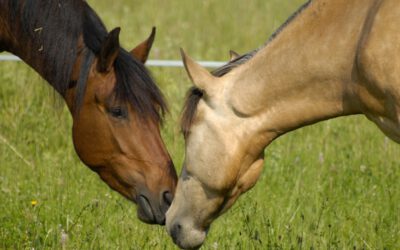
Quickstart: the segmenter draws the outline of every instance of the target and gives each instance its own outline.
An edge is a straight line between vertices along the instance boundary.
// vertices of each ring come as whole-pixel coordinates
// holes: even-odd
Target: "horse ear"
[[[181,54],[184,66],[191,80],[195,86],[201,90],[205,91],[208,95],[209,93],[215,84],[212,83],[214,82],[216,78],[206,69],[197,63],[195,61],[185,54],[185,53],[182,48],[181,50]]]
[[[230,61],[232,61],[239,57],[240,55],[236,52],[232,50],[229,51],[230,57]]]
[[[101,47],[99,57],[98,71],[101,72],[107,72],[112,69],[111,68],[119,53],[120,48],[119,41],[119,37],[120,29],[119,27],[114,29],[108,34]]]
[[[156,30],[156,29],[157,28],[153,27],[150,35],[147,39],[135,47],[131,52],[132,55],[143,63],[145,63],[146,62],[150,51],[154,41]]]

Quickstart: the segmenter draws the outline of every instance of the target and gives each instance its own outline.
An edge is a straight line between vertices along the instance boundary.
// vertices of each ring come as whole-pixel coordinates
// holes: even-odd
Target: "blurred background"
[[[327,121],[287,134],[270,145],[265,152],[266,161],[263,173],[255,188],[242,196],[232,209],[213,224],[203,249],[400,249],[400,171],[398,159],[400,147],[388,139],[364,117],[356,116]],[[0,249],[176,249],[163,227],[146,225],[137,220],[135,206],[110,189],[91,171],[81,163],[74,152],[71,136],[71,118],[65,106],[51,88],[35,72],[22,62],[0,62]],[[228,61],[231,48],[241,54],[262,46],[272,32],[280,26],[304,1],[296,0],[253,0],[249,1],[187,0],[164,1],[160,0],[87,0],[109,28],[121,27],[121,43],[128,51],[149,36],[152,27],[157,26],[157,34],[149,59],[180,60],[179,48],[181,47],[196,60]],[[170,111],[165,118],[163,136],[179,173],[184,155],[184,145],[178,123],[185,94],[191,84],[183,68],[170,68],[150,67],[150,71],[166,97]]]

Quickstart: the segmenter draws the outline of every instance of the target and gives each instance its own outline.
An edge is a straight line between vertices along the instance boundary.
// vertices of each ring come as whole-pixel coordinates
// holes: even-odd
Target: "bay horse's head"
[[[235,110],[235,106],[229,96],[232,86],[234,74],[221,77],[216,77],[186,56],[182,51],[183,61],[190,77],[196,87],[191,89],[186,104],[182,121],[182,130],[184,134],[186,147],[184,165],[178,183],[174,199],[170,208],[167,213],[166,226],[175,243],[184,248],[197,248],[204,242],[210,223],[232,206],[239,196],[253,186],[259,177],[263,164],[263,150],[265,146],[262,142],[263,135],[257,134],[253,129],[257,121]]]
[[[89,38],[81,39],[81,48],[72,75],[72,85],[65,96],[73,117],[73,140],[75,149],[81,160],[101,177],[110,187],[138,205],[137,212],[139,219],[147,223],[165,224],[165,213],[173,199],[177,177],[172,161],[160,135],[160,124],[165,105],[161,94],[143,64],[146,60],[154,39],[154,28],[149,38],[134,49],[130,53],[121,48],[119,44],[119,28],[112,30],[102,41],[93,38],[91,42]],[[82,75],[86,80],[81,81]]]

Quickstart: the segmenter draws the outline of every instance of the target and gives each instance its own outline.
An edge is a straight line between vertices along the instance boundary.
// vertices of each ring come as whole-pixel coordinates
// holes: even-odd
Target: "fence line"
[[[11,55],[1,55],[0,57],[0,61],[20,61],[21,59],[19,57]]]
[[[148,60],[146,63],[147,66],[158,67],[183,67],[183,65],[182,61],[178,60]],[[226,62],[214,61],[198,61],[198,63],[204,67],[211,68],[217,68],[225,64],[226,64]],[[0,62],[3,61],[20,61],[22,60],[18,57],[13,55],[0,55]]]

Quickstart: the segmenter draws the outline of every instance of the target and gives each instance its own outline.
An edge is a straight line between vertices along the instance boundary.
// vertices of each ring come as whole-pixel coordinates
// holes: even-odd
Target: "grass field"
[[[364,117],[358,116],[327,121],[287,134],[267,148],[264,172],[257,185],[240,199],[232,209],[213,224],[203,249],[400,249],[400,170],[399,163],[400,147],[388,139]],[[0,249],[176,249],[163,227],[145,225],[136,219],[135,206],[110,189],[92,172],[79,161],[73,149],[71,137],[71,119],[66,109],[46,83],[22,62],[0,62]],[[297,0],[231,0],[227,1],[209,0],[176,0],[172,1],[152,0],[141,1],[137,0],[88,0],[110,29],[116,26],[122,26],[121,39],[124,46],[129,49],[145,38],[153,26],[157,26],[157,37],[150,59],[179,59],[179,47],[183,47],[194,59],[211,60],[227,60],[230,48],[243,53],[262,45],[267,38],[303,1]],[[151,68],[154,77],[165,94],[170,107],[163,130],[164,139],[179,171],[183,157],[183,140],[177,124],[185,93],[190,84],[183,68]]]

